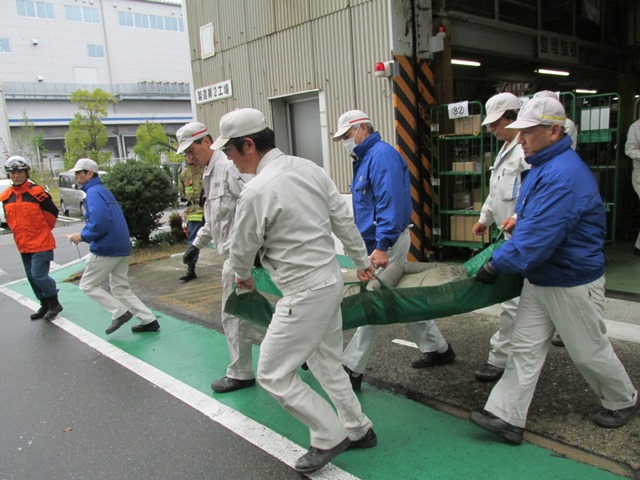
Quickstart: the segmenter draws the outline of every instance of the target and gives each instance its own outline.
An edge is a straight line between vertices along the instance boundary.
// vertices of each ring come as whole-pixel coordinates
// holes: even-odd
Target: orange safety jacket
[[[6,216],[6,220],[13,233],[15,243],[20,253],[36,253],[55,249],[56,245],[52,231],[56,224],[58,214],[58,210],[51,197],[44,188],[27,180],[22,186],[10,186],[0,193],[0,200],[3,204]]]

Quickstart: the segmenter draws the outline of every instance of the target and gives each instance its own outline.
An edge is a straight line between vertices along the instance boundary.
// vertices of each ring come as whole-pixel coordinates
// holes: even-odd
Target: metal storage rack
[[[468,117],[449,120],[448,105],[437,105],[432,108],[432,169],[431,173],[433,234],[432,243],[433,247],[461,247],[473,249],[480,249],[490,243],[490,235],[474,236],[471,232],[472,226],[478,220],[480,213],[479,208],[486,197],[488,174],[487,170],[493,159],[493,136],[485,131],[480,125],[484,115],[484,106],[479,102],[468,102]]]
[[[576,116],[574,120],[579,126],[578,143],[577,150],[581,157],[593,172],[600,188],[600,192],[604,202],[607,215],[607,242],[611,243],[615,241],[616,229],[616,215],[618,196],[618,169],[620,150],[624,148],[620,143],[620,122],[619,95],[615,93],[592,95],[576,97]]]

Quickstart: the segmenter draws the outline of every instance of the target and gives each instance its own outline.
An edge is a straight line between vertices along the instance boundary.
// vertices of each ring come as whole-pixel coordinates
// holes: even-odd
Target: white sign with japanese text
[[[200,88],[195,91],[196,104],[203,104],[233,96],[232,91],[231,80],[226,80],[215,84]]]

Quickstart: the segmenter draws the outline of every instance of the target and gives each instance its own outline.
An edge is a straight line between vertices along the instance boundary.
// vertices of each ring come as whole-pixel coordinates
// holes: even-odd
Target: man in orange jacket
[[[58,291],[55,280],[49,276],[50,263],[54,259],[53,251],[56,246],[52,231],[57,221],[58,211],[51,197],[44,188],[29,181],[29,166],[23,157],[13,155],[5,162],[5,170],[13,185],[0,192],[0,200],[3,204],[7,222],[13,233],[15,243],[20,253],[28,281],[41,304],[40,308],[29,317],[33,320],[41,319],[52,320],[64,309],[58,300]]]

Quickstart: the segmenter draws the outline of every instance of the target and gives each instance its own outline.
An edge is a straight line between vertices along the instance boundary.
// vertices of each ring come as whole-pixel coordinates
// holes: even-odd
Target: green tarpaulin
[[[395,323],[406,323],[439,318],[468,312],[506,301],[520,295],[522,280],[519,276],[500,274],[495,285],[488,285],[475,281],[473,277],[479,268],[491,257],[492,253],[502,242],[498,242],[490,246],[464,264],[468,278],[435,286],[404,288],[386,288],[376,291],[370,291],[363,289],[361,293],[345,297],[341,303],[344,330],[366,325],[381,325]],[[274,310],[273,304],[283,296],[265,269],[257,268],[252,273],[256,288],[255,292],[238,294],[232,293],[225,306],[226,312],[266,327],[269,323]]]

